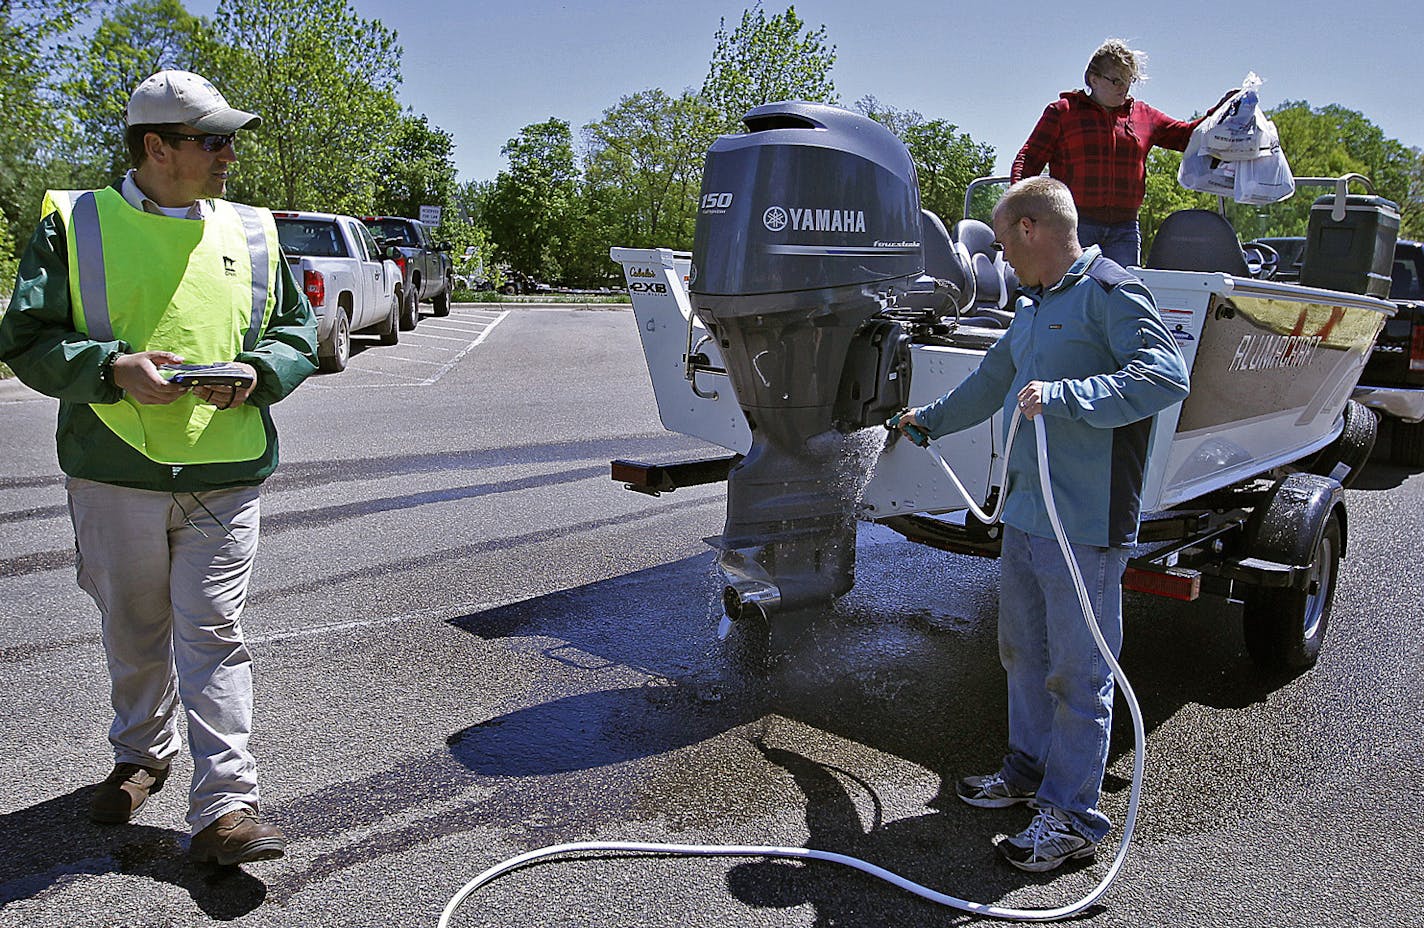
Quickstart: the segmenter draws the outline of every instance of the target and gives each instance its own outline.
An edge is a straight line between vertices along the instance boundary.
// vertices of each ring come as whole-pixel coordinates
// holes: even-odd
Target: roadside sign
[[[419,207],[419,220],[429,225],[440,225],[442,208],[438,206],[423,205]]]

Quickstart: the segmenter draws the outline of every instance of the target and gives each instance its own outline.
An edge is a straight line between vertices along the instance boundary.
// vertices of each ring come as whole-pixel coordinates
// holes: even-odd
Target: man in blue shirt
[[[1122,641],[1121,582],[1130,546],[1136,541],[1146,457],[1155,414],[1187,396],[1187,365],[1143,284],[1093,247],[1081,248],[1077,238],[1077,214],[1067,186],[1040,175],[1013,185],[993,210],[994,234],[1021,282],[1014,322],[972,375],[947,395],[902,417],[901,426],[916,425],[935,438],[978,424],[1002,409],[1006,426],[1017,407],[1027,419],[1044,416],[1055,506],[1089,591],[1103,636],[1116,654]],[[1009,749],[999,772],[960,779],[956,793],[967,803],[985,808],[1030,803],[1038,812],[1026,830],[999,843],[999,851],[1013,866],[1032,871],[1052,870],[1068,859],[1092,856],[1112,824],[1098,807],[1109,746],[1114,681],[1085,623],[1068,569],[1049,523],[1040,489],[1034,439],[1025,433],[1012,450],[1006,475],[999,620],[1000,655],[1008,677]]]

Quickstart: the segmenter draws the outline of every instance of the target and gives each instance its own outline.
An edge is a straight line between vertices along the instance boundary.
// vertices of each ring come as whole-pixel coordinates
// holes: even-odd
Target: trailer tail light
[[[1124,589],[1185,601],[1195,601],[1200,595],[1201,573],[1193,569],[1176,567],[1159,570],[1150,570],[1129,566],[1125,571],[1122,583]]]
[[[1412,330],[1411,348],[1410,353],[1409,369],[1414,372],[1424,371],[1424,322],[1416,322]]]
[[[324,306],[325,301],[325,287],[324,276],[321,272],[307,268],[303,275],[303,289],[310,303],[314,309]]]

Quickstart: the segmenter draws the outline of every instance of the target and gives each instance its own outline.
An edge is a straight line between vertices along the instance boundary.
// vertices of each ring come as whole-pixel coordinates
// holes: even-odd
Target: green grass
[[[4,364],[0,362],[0,380],[10,378],[14,376],[13,372]]]
[[[631,301],[627,294],[555,294],[507,295],[494,291],[482,291],[456,290],[451,298],[455,302],[505,303],[562,303],[626,304]]]

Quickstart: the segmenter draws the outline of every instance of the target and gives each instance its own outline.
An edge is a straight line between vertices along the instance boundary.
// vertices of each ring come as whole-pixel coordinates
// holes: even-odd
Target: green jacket
[[[101,365],[112,351],[132,351],[124,341],[95,341],[76,331],[71,312],[66,231],[58,215],[51,213],[40,222],[21,259],[16,287],[8,310],[0,320],[0,357],[28,387],[60,400],[57,433],[58,458],[65,474],[109,484],[167,492],[187,492],[260,484],[278,465],[278,440],[268,407],[286,396],[316,369],[316,321],[308,302],[295,282],[285,259],[279,260],[275,308],[254,350],[240,352],[234,359],[251,365],[258,371],[257,385],[247,402],[259,408],[267,438],[266,451],[257,458],[248,461],[172,466],[153,462],[125,442],[100,421],[88,404],[117,402],[123,391],[102,382]]]

